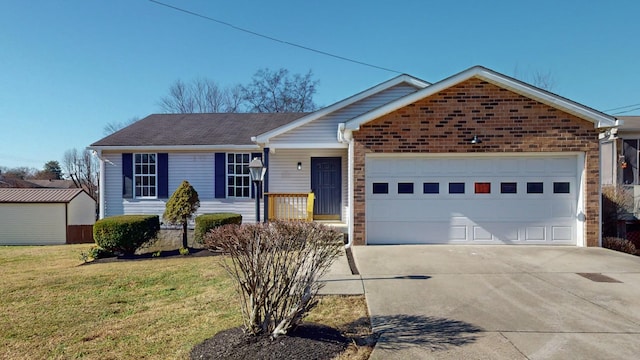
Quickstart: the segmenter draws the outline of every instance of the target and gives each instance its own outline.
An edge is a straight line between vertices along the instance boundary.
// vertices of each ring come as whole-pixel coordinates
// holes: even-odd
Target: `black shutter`
[[[169,198],[168,179],[168,153],[157,153],[157,184],[158,198]]]
[[[133,198],[133,157],[132,153],[122,153],[122,164],[123,186],[123,198],[127,198],[129,199]]]
[[[251,156],[250,161],[254,159],[254,158],[258,158],[262,160],[262,154],[260,153],[251,153]],[[255,191],[252,191],[251,194],[251,198],[255,199]],[[252,185],[251,185],[253,190],[256,186]],[[260,190],[262,189],[258,189],[258,192],[262,191]],[[253,180],[252,178],[251,180]]]
[[[215,171],[214,175],[215,187],[215,198],[226,198],[226,153],[215,153]]]

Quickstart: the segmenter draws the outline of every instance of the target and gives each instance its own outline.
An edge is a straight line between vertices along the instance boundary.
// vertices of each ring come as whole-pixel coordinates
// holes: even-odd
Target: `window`
[[[249,170],[250,154],[246,153],[227,153],[227,197],[245,198],[249,198],[251,191],[251,182]]]
[[[414,190],[414,184],[412,183],[398,183],[397,187],[398,193],[399,194],[413,194]]]
[[[490,194],[491,192],[491,183],[489,182],[478,182],[474,183],[474,189],[476,194]]]
[[[502,182],[501,185],[501,193],[504,194],[516,194],[517,192],[517,183],[515,182]]]
[[[439,183],[435,182],[430,182],[432,183],[423,183],[423,193],[426,194],[439,194]]]
[[[465,192],[465,184],[464,182],[461,182],[457,183],[449,183],[449,193],[452,194],[464,194]]]
[[[570,193],[570,183],[568,182],[554,182],[553,185],[553,192],[556,194],[566,194]]]
[[[530,194],[542,194],[543,192],[543,183],[541,182],[527,182],[527,193]]]
[[[373,183],[373,194],[388,194],[388,183]]]
[[[157,181],[156,160],[156,154],[134,154],[134,172],[135,196],[140,198],[149,197],[157,197],[157,189],[156,185]]]

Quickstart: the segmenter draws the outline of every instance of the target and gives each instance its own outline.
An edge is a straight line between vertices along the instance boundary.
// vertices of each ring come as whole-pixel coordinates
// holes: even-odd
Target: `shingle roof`
[[[90,146],[163,146],[186,145],[253,145],[250,138],[289,123],[307,114],[308,113],[212,113],[210,114],[154,114],[140,120],[129,126],[94,143]]]
[[[55,189],[33,188],[0,188],[0,203],[68,203],[84,190],[78,188],[74,189]]]
[[[53,180],[26,180],[30,183],[34,184],[33,188],[34,187],[52,188],[67,189],[77,188],[73,180]]]

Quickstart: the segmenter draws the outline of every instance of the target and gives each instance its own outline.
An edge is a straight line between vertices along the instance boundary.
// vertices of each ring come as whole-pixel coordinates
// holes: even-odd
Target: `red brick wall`
[[[599,163],[598,132],[592,123],[478,79],[474,78],[379,118],[361,126],[360,131],[354,131],[354,244],[363,245],[365,241],[365,154],[370,153],[487,153],[540,152],[584,152],[586,165],[586,224],[585,237],[588,246],[597,246],[599,230]],[[469,141],[475,134],[483,141],[473,146]]]

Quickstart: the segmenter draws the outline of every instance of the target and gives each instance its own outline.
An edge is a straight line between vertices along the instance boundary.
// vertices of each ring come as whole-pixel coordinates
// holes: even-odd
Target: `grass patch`
[[[238,304],[231,280],[218,263],[219,258],[190,256],[144,261],[101,263],[80,266],[79,253],[89,247],[85,244],[35,247],[0,247],[0,300],[0,359],[30,359],[39,358],[62,359],[164,359],[168,358],[187,359],[192,347],[222,330],[240,325],[241,321]],[[353,345],[354,355],[344,358],[365,359],[356,354],[369,348],[364,340],[369,335],[368,324],[359,326],[367,316],[366,305],[362,296],[351,297],[332,296],[323,298],[308,320],[333,326],[353,335],[360,346]]]

